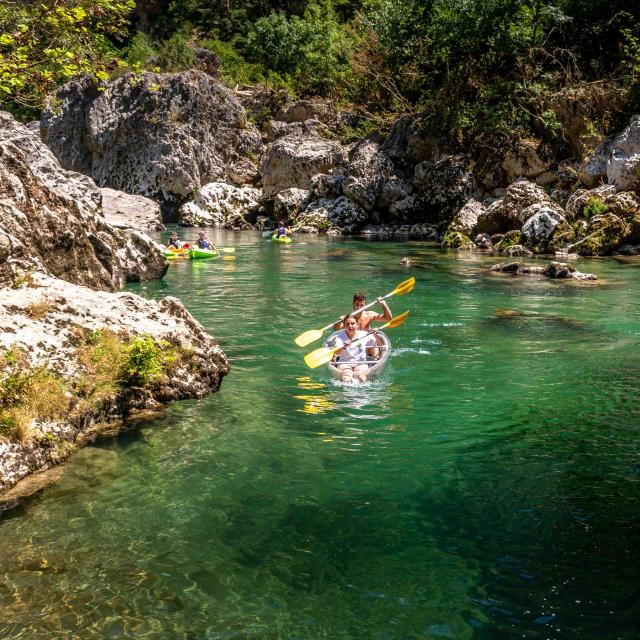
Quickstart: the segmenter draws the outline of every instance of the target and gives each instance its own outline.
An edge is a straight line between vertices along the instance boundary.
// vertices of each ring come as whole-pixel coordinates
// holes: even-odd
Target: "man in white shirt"
[[[368,376],[369,367],[366,362],[368,357],[375,360],[378,356],[378,349],[374,335],[369,335],[364,331],[358,329],[358,320],[352,316],[347,316],[343,321],[345,329],[337,335],[329,346],[342,347],[333,357],[337,367],[341,372],[341,380],[346,383],[354,381],[366,382]]]

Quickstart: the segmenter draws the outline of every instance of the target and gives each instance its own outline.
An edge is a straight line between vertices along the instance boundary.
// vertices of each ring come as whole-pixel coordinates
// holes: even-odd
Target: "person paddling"
[[[278,224],[277,228],[275,230],[275,234],[277,239],[281,237],[286,237],[287,235],[287,230],[284,221],[279,221]]]
[[[388,322],[394,317],[386,302],[382,297],[378,297],[376,300],[383,309],[383,313],[379,314],[372,310],[368,310],[361,312],[357,311],[367,304],[366,296],[359,292],[354,294],[352,306],[353,310],[352,316],[357,317],[358,321],[358,328],[363,331],[369,331],[371,322]],[[335,331],[344,327],[344,317],[332,326]]]
[[[357,317],[359,330],[367,332],[371,330],[370,326],[372,322],[389,322],[393,317],[391,310],[383,298],[379,297],[375,300],[379,303],[383,310],[383,314],[378,314],[374,311],[370,310],[359,312],[358,310],[366,306],[367,302],[365,294],[358,292],[354,294],[352,306],[354,311],[351,315]],[[333,330],[338,330],[344,327],[344,318],[333,325]],[[375,339],[378,346],[384,346],[384,342],[382,338],[376,335]]]
[[[184,245],[183,241],[178,238],[177,231],[176,233],[175,231],[171,233],[167,246],[169,247],[173,247],[176,249],[182,249]]]
[[[200,231],[197,243],[198,248],[205,250],[216,251],[214,252],[219,253],[215,245],[206,238],[204,231]]]
[[[367,332],[358,329],[358,320],[351,315],[343,319],[344,329],[333,338],[326,346],[333,347],[343,347],[334,355],[334,360],[338,369],[341,373],[341,381],[347,383],[354,381],[366,382],[368,378],[368,371],[367,356],[377,360],[379,352],[374,335],[367,336]]]

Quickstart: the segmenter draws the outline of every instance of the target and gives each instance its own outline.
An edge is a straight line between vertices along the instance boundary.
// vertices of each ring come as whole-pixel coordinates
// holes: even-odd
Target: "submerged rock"
[[[542,275],[550,278],[584,280],[597,280],[597,276],[593,274],[583,273],[576,270],[573,266],[563,263],[554,261],[543,267],[529,265],[518,262],[513,262],[497,264],[491,267],[491,271],[528,275]]]

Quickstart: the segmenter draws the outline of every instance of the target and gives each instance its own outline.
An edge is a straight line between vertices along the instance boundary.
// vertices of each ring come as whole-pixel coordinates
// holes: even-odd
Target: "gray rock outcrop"
[[[319,200],[311,202],[294,220],[294,231],[313,233],[324,231],[335,233],[352,233],[360,229],[367,222],[367,214],[358,204],[345,197],[341,196],[335,200]]]
[[[358,204],[367,211],[371,210],[378,199],[383,186],[393,171],[393,165],[384,152],[380,150],[380,144],[366,140],[356,146],[351,155],[342,185],[343,194]]]
[[[89,78],[69,82],[59,91],[56,109],[45,110],[41,123],[42,138],[54,152],[64,167],[91,176],[98,185],[155,198],[163,202],[180,204],[205,183],[229,178],[229,168],[243,158],[256,159],[262,151],[261,138],[256,128],[248,123],[244,109],[230,90],[202,71],[192,71],[170,74],[143,73],[139,75],[127,74],[108,84],[102,92],[98,92]]]
[[[161,219],[160,207],[156,202],[143,196],[133,195],[105,187],[100,189],[102,197],[102,213],[108,223],[117,229],[128,230],[136,230],[144,233],[150,231],[161,231],[165,229]]]
[[[261,191],[250,187],[240,187],[220,182],[213,182],[202,187],[193,200],[184,204],[180,210],[180,224],[184,226],[207,226],[222,227],[230,229],[249,229],[253,227],[245,217],[256,214],[260,204]]]
[[[518,180],[507,188],[504,198],[499,199],[490,204],[485,211],[478,216],[476,231],[482,233],[495,234],[521,228],[528,218],[538,211],[528,208],[534,205],[538,207],[543,205],[550,211],[554,211],[561,215],[564,213],[562,207],[550,199],[540,187],[526,180]]]
[[[337,142],[317,137],[305,137],[297,135],[287,135],[270,144],[265,153],[261,166],[262,184],[264,196],[271,199],[282,189],[292,188],[309,189],[312,175],[329,173],[338,166],[343,164],[347,158],[346,150]]]
[[[309,191],[303,189],[291,188],[279,192],[274,200],[274,213],[279,220],[288,220],[293,218],[301,210],[303,205],[309,197]]]
[[[115,293],[99,292],[36,273],[28,286],[3,290],[0,299],[0,355],[10,349],[25,354],[24,372],[45,365],[49,374],[64,380],[67,391],[65,396],[70,408],[66,416],[33,422],[28,428],[28,436],[20,440],[0,439],[0,493],[29,474],[47,468],[64,460],[78,444],[82,444],[100,421],[122,419],[135,410],[155,408],[162,402],[204,396],[217,390],[229,369],[225,356],[217,343],[174,297],[157,302],[127,292]],[[83,401],[91,361],[85,356],[91,340],[105,329],[118,338],[144,336],[181,353],[157,381],[143,388],[115,388],[95,402]],[[118,363],[110,362],[109,366],[112,370]]]
[[[0,112],[0,241],[0,286],[11,284],[14,278],[32,270],[36,270],[97,289],[115,290],[127,281],[160,278],[168,268],[162,248],[146,236],[126,234],[110,225],[102,215],[102,194],[90,178],[62,169],[54,156],[35,133],[17,122],[8,114]]]
[[[474,177],[468,168],[468,159],[463,156],[449,156],[433,164],[427,161],[417,164],[414,171],[413,183],[415,200],[414,212],[421,212],[422,220],[414,220],[415,222],[422,221],[437,224],[448,224],[455,212],[459,210],[469,199],[475,197],[478,193],[478,188]]]
[[[640,190],[640,115],[636,115],[631,118],[630,123],[619,136],[614,139],[611,148],[611,153],[607,166],[607,176],[609,184],[615,185],[617,191]]]

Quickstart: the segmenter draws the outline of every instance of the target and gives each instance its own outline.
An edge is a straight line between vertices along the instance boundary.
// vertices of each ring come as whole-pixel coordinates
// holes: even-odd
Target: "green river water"
[[[175,403],[162,417],[74,454],[58,482],[0,520],[0,639],[140,638],[193,640],[236,639],[509,639],[514,638],[637,639],[640,619],[640,461],[639,432],[640,262],[619,259],[580,260],[578,267],[601,277],[597,285],[512,277],[487,271],[497,259],[441,250],[419,243],[382,243],[302,237],[290,246],[273,245],[254,233],[210,233],[218,244],[236,246],[236,260],[173,263],[163,281],[130,287],[148,297],[177,296],[222,344],[233,368],[218,394],[204,400]],[[388,333],[395,349],[381,377],[359,388],[332,382],[325,370],[307,370],[300,350],[292,340],[300,331],[321,326],[349,308],[354,289],[375,296],[389,291],[412,274],[418,279],[412,295],[390,299],[395,314],[411,309],[408,323]],[[402,255],[414,259],[411,270],[400,265]],[[522,312],[505,317],[502,308]]]

